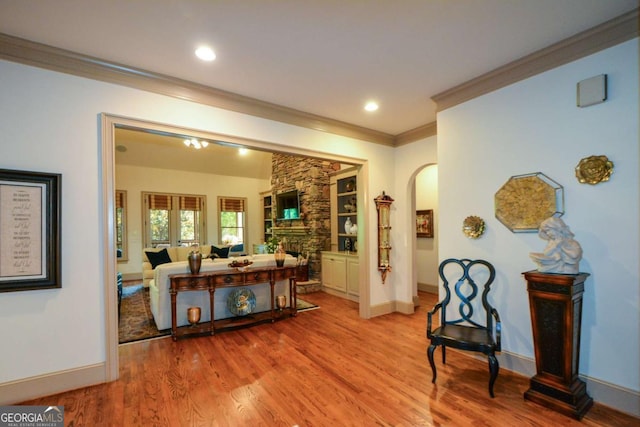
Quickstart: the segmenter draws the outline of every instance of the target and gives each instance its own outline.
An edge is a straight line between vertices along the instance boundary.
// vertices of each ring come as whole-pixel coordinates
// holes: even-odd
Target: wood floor
[[[304,295],[304,299],[322,306],[319,310],[302,312],[295,318],[236,331],[221,333],[213,337],[192,338],[176,342],[166,338],[119,346],[121,379],[114,382],[26,402],[35,405],[64,405],[66,426],[397,426],[639,426],[640,420],[596,404],[581,422],[523,400],[523,393],[528,387],[528,379],[505,370],[500,372],[494,388],[496,398],[490,398],[487,390],[488,364],[450,349],[447,353],[447,365],[442,365],[438,349],[438,382],[433,386],[426,356],[425,314],[435,301],[435,295],[421,294],[421,305],[414,315],[391,314],[368,320],[358,318],[357,304],[320,292]]]

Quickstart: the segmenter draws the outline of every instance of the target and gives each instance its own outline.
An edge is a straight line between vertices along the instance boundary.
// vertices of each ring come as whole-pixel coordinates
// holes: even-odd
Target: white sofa
[[[194,249],[191,247],[158,247],[156,248],[144,248],[142,256],[143,261],[142,266],[143,285],[147,288],[154,277],[154,269],[147,255],[147,252],[159,252],[166,249],[169,256],[172,262],[187,261],[187,255]],[[229,248],[228,257],[237,257],[243,255],[243,245],[236,245]],[[211,245],[203,245],[198,248],[204,258],[210,257]],[[235,247],[239,249],[238,251],[234,251]]]
[[[188,261],[178,261],[160,265],[155,268],[153,278],[149,283],[150,306],[156,324],[159,330],[171,329],[171,313],[170,282],[169,275],[174,274],[189,273]],[[187,308],[194,306],[201,307],[201,321],[207,321],[211,319],[209,307],[209,295],[207,291],[180,292],[177,297],[177,326],[187,325]],[[253,263],[250,268],[275,266],[275,259],[273,254],[261,254],[259,255],[232,258],[203,259],[200,272],[225,270],[229,269],[228,265],[233,259],[237,260],[250,259]],[[268,311],[271,307],[269,283],[247,286],[256,296],[256,312]],[[233,316],[228,310],[226,304],[229,293],[238,288],[222,288],[215,291],[214,307],[216,320]],[[289,302],[289,283],[287,279],[276,283],[273,295],[286,295]],[[288,254],[285,260],[285,266],[296,266],[297,260]]]

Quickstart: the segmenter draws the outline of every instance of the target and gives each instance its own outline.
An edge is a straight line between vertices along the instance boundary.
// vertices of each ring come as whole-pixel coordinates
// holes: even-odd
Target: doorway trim
[[[100,126],[102,166],[102,198],[103,274],[105,297],[105,378],[107,382],[117,380],[119,375],[117,298],[116,285],[117,262],[114,249],[115,245],[115,129],[119,127],[152,132],[186,135],[198,138],[224,141],[241,145],[254,149],[311,157],[352,164],[358,167],[358,180],[363,183],[364,195],[368,196],[368,160],[319,152],[303,148],[205,131],[104,113],[100,117]],[[359,316],[366,319],[370,318],[369,258],[367,250],[359,251],[359,267],[360,287]],[[363,202],[364,218],[369,218],[370,203],[365,196]],[[364,248],[368,248],[368,232],[363,236]]]

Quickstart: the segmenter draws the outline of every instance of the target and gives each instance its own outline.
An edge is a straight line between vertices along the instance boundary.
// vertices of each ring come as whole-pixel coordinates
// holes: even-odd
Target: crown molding
[[[0,59],[134,88],[271,120],[388,146],[398,146],[436,135],[437,130],[436,121],[398,134],[393,135],[229,92],[184,80],[116,63],[0,33]],[[639,8],[538,51],[435,95],[431,98],[437,105],[438,112],[485,94],[637,37],[639,33]]]
[[[399,146],[414,142],[418,140],[437,135],[437,122],[432,122],[407,131],[401,133],[395,136],[395,147]]]
[[[293,125],[367,141],[385,145],[393,146],[395,138],[393,135],[267,102],[184,80],[108,61],[74,52],[0,33],[0,58],[10,61],[78,76],[134,88],[181,99]]]
[[[509,85],[584,57],[634,38],[638,37],[638,8],[632,11],[533,53],[466,82],[435,95],[431,98],[437,105],[438,112]]]

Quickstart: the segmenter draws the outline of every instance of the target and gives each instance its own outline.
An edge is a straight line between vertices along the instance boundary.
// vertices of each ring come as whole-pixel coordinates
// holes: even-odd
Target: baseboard
[[[596,403],[604,405],[634,416],[640,418],[640,392],[636,391],[612,384],[596,379],[581,375],[580,377],[586,384],[588,393]]]
[[[413,314],[415,311],[415,307],[413,301],[409,302],[399,301],[395,301],[395,311],[404,314]]]
[[[57,372],[4,383],[0,385],[0,405],[11,405],[38,398],[52,395],[67,391],[90,386],[106,382],[105,371],[105,363],[98,364]]]
[[[375,317],[395,312],[395,301],[389,301],[384,303],[370,306],[370,317]]]
[[[640,417],[640,392],[635,391],[613,384],[586,376],[582,374],[578,376],[587,384],[587,392],[593,399],[597,403],[636,417]],[[504,351],[497,355],[501,369],[509,370],[518,373],[527,377],[533,377],[536,373],[535,360],[531,358],[527,358],[516,354]]]
[[[424,283],[418,283],[417,286],[418,291],[421,291],[430,293],[438,295],[438,286]]]

